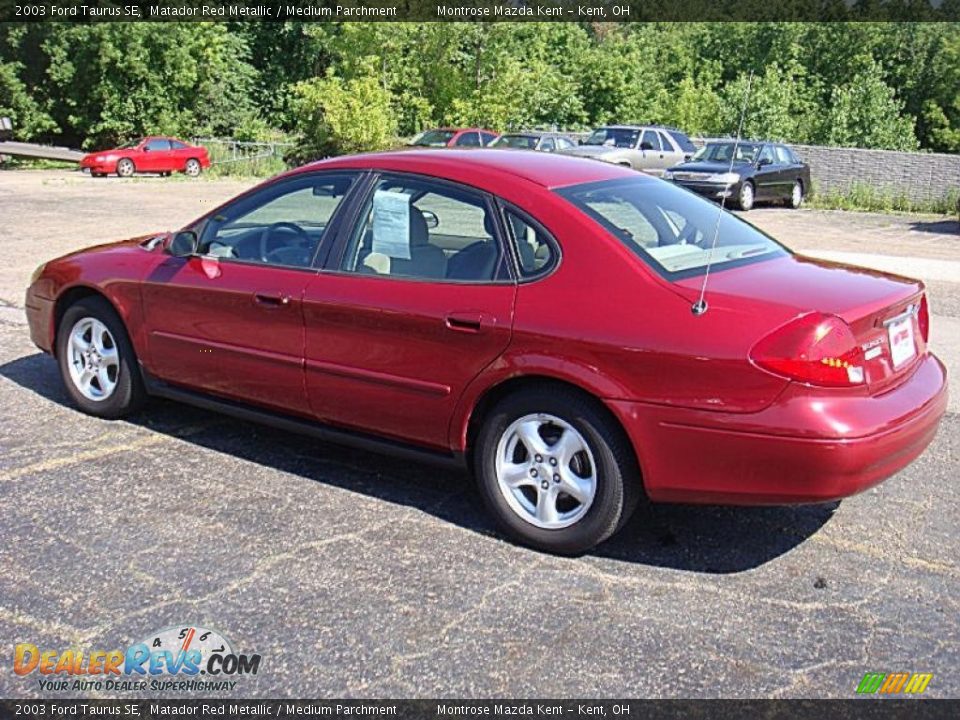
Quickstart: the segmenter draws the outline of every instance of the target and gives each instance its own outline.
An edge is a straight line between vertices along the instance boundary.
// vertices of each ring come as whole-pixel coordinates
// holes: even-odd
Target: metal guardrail
[[[282,159],[287,149],[293,147],[292,143],[240,141],[221,138],[193,138],[192,143],[207,147],[211,160],[211,164],[226,164],[255,161],[272,158],[278,158]]]

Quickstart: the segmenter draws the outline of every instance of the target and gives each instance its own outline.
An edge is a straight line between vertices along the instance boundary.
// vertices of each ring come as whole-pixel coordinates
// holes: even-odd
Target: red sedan
[[[481,128],[438,128],[424,131],[412,139],[409,145],[417,147],[446,147],[450,148],[461,147],[482,147],[489,146],[501,136],[493,131]]]
[[[931,442],[947,403],[945,367],[927,350],[928,312],[920,281],[800,257],[731,214],[674,185],[614,165],[555,155],[416,150],[324,160],[274,178],[205,215],[180,231],[104,245],[51,261],[37,270],[25,298],[32,340],[56,358],[69,395],[83,411],[113,419],[138,410],[148,394],[177,399],[331,440],[470,467],[491,512],[514,538],[549,551],[576,553],[604,540],[624,524],[639,499],[698,503],[773,504],[829,501],[862,491],[905,467]],[[712,256],[704,313],[696,304]]]
[[[121,177],[130,177],[137,173],[158,173],[164,175],[169,175],[174,172],[182,172],[191,177],[199,176],[203,169],[209,168],[210,162],[207,149],[201,146],[192,145],[176,138],[162,137],[147,137],[122,145],[117,148],[88,154],[80,162],[81,169],[95,177],[101,177],[114,173]]]

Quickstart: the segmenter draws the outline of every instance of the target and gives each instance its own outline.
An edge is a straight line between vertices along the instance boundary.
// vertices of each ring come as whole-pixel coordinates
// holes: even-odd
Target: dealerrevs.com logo
[[[36,676],[40,689],[48,691],[165,691],[231,691],[237,684],[236,676],[257,675],[261,660],[260,654],[236,654],[231,644],[221,633],[201,626],[187,624],[167,628],[149,635],[124,649],[105,650],[43,649],[31,643],[17,643],[14,654],[14,672],[19,676]]]

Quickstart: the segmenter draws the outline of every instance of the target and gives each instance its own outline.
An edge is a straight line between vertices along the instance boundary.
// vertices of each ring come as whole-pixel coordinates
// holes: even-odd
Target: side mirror
[[[649,150],[653,150],[653,147],[651,143],[646,141],[642,141],[640,145],[640,149],[645,151]]]
[[[769,165],[771,165],[773,161],[767,157],[763,157],[758,160],[757,167],[763,167]]]
[[[439,219],[437,215],[433,212],[428,210],[422,210],[421,212],[425,220],[428,229],[433,229],[439,226]]]
[[[170,255],[177,257],[190,257],[196,255],[198,251],[198,238],[195,232],[191,231],[180,231],[174,235],[169,244],[167,250]]]

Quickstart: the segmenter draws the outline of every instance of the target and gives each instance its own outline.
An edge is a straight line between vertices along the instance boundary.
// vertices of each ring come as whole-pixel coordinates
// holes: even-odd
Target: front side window
[[[485,282],[493,280],[500,272],[502,254],[494,232],[493,216],[483,195],[465,188],[413,178],[384,178],[378,182],[354,230],[341,263],[341,269],[348,272],[428,280]]]
[[[555,140],[551,137],[547,137],[542,140],[540,147],[540,150],[547,152],[552,152],[555,148]]]
[[[497,135],[492,133],[488,133],[482,132],[481,135],[483,145],[487,146],[497,139]]]
[[[658,151],[661,150],[661,144],[657,133],[651,130],[647,130],[643,134],[641,142],[641,149]]]
[[[574,146],[573,142],[566,138],[558,137],[556,140],[557,149],[561,150],[565,150]]]
[[[527,149],[535,149],[537,142],[536,136],[522,135],[503,135],[492,144],[492,147],[504,148]]]
[[[458,146],[477,147],[481,146],[480,136],[478,132],[465,132],[456,140],[455,145]]]
[[[210,219],[205,226],[200,239],[200,252],[207,255],[250,262],[297,267],[310,267],[315,252],[333,215],[353,183],[353,174],[306,175],[268,186],[259,192],[238,201]]]
[[[764,162],[768,164],[772,164],[775,163],[774,153],[771,146],[764,146],[760,153],[758,157],[758,162]]]
[[[166,151],[170,150],[170,141],[165,139],[153,139],[146,142],[145,149],[152,152],[161,151]]]
[[[670,280],[702,274],[709,261],[716,270],[787,255],[779,244],[727,211],[722,211],[714,204],[674,185],[645,178],[633,178],[624,180],[605,181],[562,188],[557,192],[606,229],[655,270]],[[716,226],[718,230],[715,249],[711,247]]]

